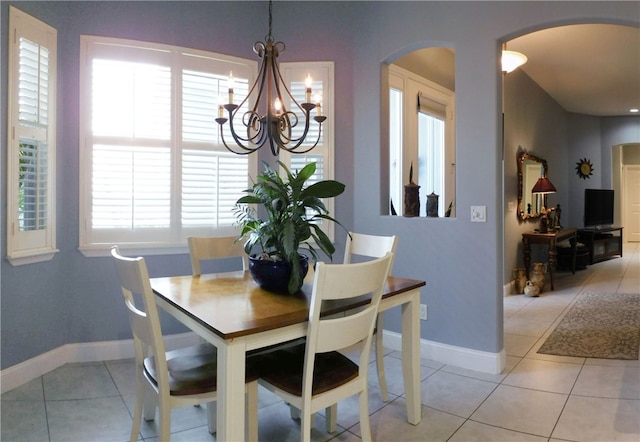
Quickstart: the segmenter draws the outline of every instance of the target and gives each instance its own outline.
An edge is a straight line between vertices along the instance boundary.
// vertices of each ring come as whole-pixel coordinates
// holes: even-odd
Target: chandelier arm
[[[322,126],[320,123],[319,126],[318,135],[313,145],[303,150],[297,150],[299,146],[303,143],[299,142],[296,146],[290,147],[284,147],[283,149],[291,153],[296,154],[302,154],[307,153],[313,149],[318,145],[320,139],[321,139]]]
[[[247,143],[252,142],[254,137],[251,137],[249,131],[247,134],[247,138],[241,137],[243,136],[238,135],[234,126],[235,113],[238,111],[233,112],[229,109],[230,119],[229,117],[230,132],[234,140],[241,148],[246,149],[251,149],[256,150],[243,145],[243,143]],[[242,120],[242,124],[246,127],[248,127],[244,120],[247,114],[251,114],[253,111],[247,111],[243,116]],[[231,105],[230,108],[235,105]]]
[[[224,137],[224,132],[222,129],[222,123],[220,123],[220,134],[221,140],[225,148],[232,153],[239,155],[247,155],[256,151],[259,147],[254,148],[246,147],[242,144],[236,141],[236,146],[240,148],[245,151],[240,151],[232,148],[228,145]],[[225,120],[223,119],[217,119],[220,120]],[[235,142],[235,136],[234,139]]]

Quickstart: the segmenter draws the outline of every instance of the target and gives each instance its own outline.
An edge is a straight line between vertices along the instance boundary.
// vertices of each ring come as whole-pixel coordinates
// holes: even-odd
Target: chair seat
[[[166,352],[167,365],[169,372],[169,379],[170,395],[177,396],[200,394],[216,391],[217,387],[217,352],[215,346],[204,343],[199,345]],[[147,357],[144,361],[144,371],[157,387],[157,375],[154,357]],[[250,382],[258,379],[258,372],[255,366],[247,361],[246,370],[246,382]]]
[[[261,378],[267,382],[291,394],[298,396],[302,395],[302,379],[305,351],[305,344],[301,344],[286,349],[278,350],[263,356],[261,362]],[[339,352],[331,352],[317,354],[315,358],[312,394],[317,395],[333,389],[356,378],[358,374],[358,365]]]

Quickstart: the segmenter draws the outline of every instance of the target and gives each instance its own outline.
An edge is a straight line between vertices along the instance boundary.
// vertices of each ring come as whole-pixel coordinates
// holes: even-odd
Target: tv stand
[[[578,230],[578,241],[584,244],[589,249],[589,262],[592,264],[617,256],[622,257],[622,227],[599,227],[597,228],[587,228]]]

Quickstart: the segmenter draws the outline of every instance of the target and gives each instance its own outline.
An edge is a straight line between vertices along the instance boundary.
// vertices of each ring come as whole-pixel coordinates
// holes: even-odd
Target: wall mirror
[[[519,219],[523,220],[541,217],[542,197],[538,195],[534,195],[531,191],[539,178],[547,176],[547,161],[534,155],[522,151],[518,156],[518,205],[517,212]]]

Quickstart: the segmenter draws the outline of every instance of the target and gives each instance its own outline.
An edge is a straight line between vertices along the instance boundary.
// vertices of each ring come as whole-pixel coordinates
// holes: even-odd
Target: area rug
[[[538,351],[538,353],[567,356],[609,359],[638,360],[640,344],[640,294],[630,293],[584,293],[576,302],[567,313]]]

